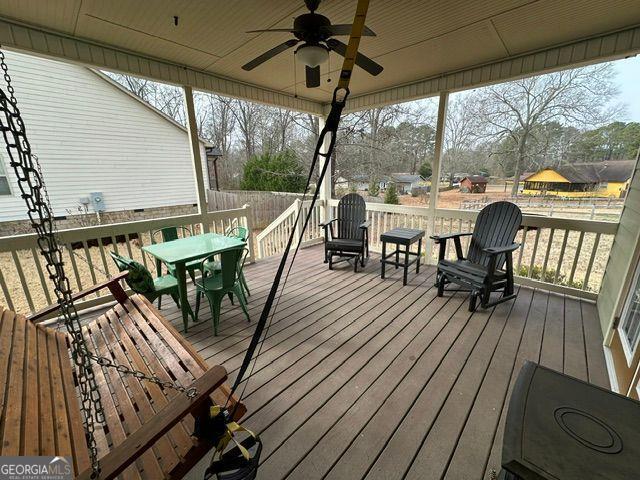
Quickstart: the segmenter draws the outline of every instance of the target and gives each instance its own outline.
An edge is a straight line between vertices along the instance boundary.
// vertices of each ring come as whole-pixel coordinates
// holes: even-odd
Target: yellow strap
[[[227,429],[225,433],[219,441],[216,447],[216,451],[221,455],[232,440],[246,460],[250,460],[251,456],[247,449],[238,442],[233,435],[239,432],[244,432],[256,439],[256,436],[253,432],[234,421],[225,424]],[[218,405],[210,407],[210,414],[213,418],[220,413],[223,408]]]
[[[356,56],[358,52],[359,45],[364,26],[369,4],[369,0],[358,0],[356,11],[349,40],[345,54],[342,68],[338,84],[338,88],[347,89],[349,85],[351,76],[355,63]]]

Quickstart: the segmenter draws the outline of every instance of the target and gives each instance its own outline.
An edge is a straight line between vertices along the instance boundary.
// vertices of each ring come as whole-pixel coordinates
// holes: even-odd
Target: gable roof
[[[472,183],[488,183],[488,179],[483,176],[479,175],[471,175],[463,178],[462,180],[463,182],[466,178],[467,179]]]
[[[625,182],[631,178],[634,169],[635,161],[631,160],[590,163],[580,163],[568,164],[558,167],[548,167],[540,170],[538,173],[543,170],[553,170],[565,178],[572,183],[589,183],[612,182]],[[528,178],[536,174],[531,174]]]

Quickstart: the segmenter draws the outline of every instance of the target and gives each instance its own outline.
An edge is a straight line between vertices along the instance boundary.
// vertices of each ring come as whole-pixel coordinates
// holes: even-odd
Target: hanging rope
[[[219,479],[227,478],[224,472],[236,469],[237,473],[231,474],[228,478],[255,478],[261,447],[260,439],[250,431],[245,441],[239,443],[232,437],[236,430],[232,421],[250,380],[281,298],[318,198],[320,189],[316,188],[307,211],[301,231],[290,261],[289,254],[296,239],[295,230],[291,231],[285,248],[264,306],[242,363],[223,409],[215,408],[212,412],[211,424],[207,430],[218,432],[217,447],[210,466],[205,475],[205,480],[216,474]],[[317,142],[308,175],[303,200],[305,199],[320,158],[324,159],[317,183],[318,187],[324,181],[331,156],[335,147],[337,133],[342,112],[349,94],[349,85],[370,0],[359,0],[338,84],[333,93],[331,108]],[[232,412],[226,412],[226,407],[241,384],[244,385]],[[223,454],[226,447],[232,439],[237,445],[229,451]],[[294,223],[297,225],[304,209],[299,209]],[[251,456],[248,451],[249,447],[255,447],[255,453]],[[216,461],[216,453],[220,459]],[[227,428],[222,427],[226,422]]]

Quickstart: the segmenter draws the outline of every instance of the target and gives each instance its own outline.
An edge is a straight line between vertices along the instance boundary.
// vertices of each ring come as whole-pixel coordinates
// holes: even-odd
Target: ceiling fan
[[[250,31],[246,33],[281,32],[288,32],[293,34],[296,38],[288,40],[269,50],[242,66],[243,70],[250,71],[277,55],[303,42],[295,51],[297,58],[305,65],[306,81],[306,86],[310,88],[320,86],[320,65],[328,60],[330,50],[334,51],[343,57],[346,53],[347,45],[331,37],[351,34],[352,24],[338,24],[332,25],[328,18],[314,12],[319,8],[320,0],[305,0],[306,5],[310,12],[296,17],[292,28],[257,30]],[[354,63],[374,76],[382,72],[383,67],[359,52]],[[365,25],[362,36],[375,36],[374,32]]]

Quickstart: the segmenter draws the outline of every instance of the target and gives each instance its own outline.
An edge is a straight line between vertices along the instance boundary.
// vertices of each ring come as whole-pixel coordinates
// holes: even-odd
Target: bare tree
[[[553,121],[575,125],[596,126],[603,123],[611,113],[608,109],[609,102],[617,93],[613,80],[613,68],[610,63],[595,66],[557,72],[518,80],[489,87],[478,103],[475,111],[479,120],[489,126],[492,134],[498,137],[510,137],[516,146],[514,176],[512,195],[518,195],[518,180],[522,173],[530,142],[536,136],[536,127]]]

